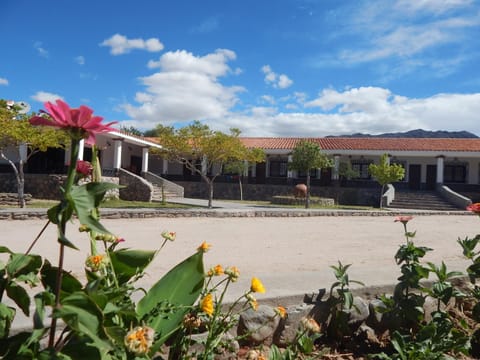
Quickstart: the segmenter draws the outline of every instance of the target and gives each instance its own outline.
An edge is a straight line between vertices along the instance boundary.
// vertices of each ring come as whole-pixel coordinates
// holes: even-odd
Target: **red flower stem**
[[[79,144],[80,140],[72,139],[71,148],[70,164],[68,169],[66,183],[65,182],[63,201],[65,201],[68,197],[75,180],[76,172],[76,164],[79,152]],[[60,294],[62,285],[63,275],[64,251],[64,244],[59,240],[60,243],[58,267],[56,276],[55,303],[54,311],[60,308]],[[48,347],[56,352],[59,350],[54,349],[57,320],[56,315],[52,313],[51,327],[50,327]],[[69,219],[65,216],[64,209],[60,215],[60,221],[57,226],[59,229],[59,234],[65,236],[66,224]]]

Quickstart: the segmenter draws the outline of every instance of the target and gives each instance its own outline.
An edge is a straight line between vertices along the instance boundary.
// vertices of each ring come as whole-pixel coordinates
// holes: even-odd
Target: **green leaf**
[[[6,290],[7,294],[20,308],[26,316],[29,316],[30,297],[29,296],[27,292],[24,288],[13,282],[11,282],[7,285]]]
[[[11,324],[15,316],[16,312],[14,308],[9,307],[5,304],[4,303],[0,303],[0,339],[1,339],[8,336],[10,329]]]
[[[84,292],[76,292],[62,299],[60,308],[55,309],[54,316],[61,318],[78,336],[87,336],[92,342],[95,347],[102,353],[107,352],[111,350],[111,345],[108,341],[104,340],[105,334],[104,330],[102,326],[103,320],[103,316],[102,312],[90,298]]]
[[[56,280],[58,271],[58,267],[52,267],[49,261],[47,259],[44,265],[41,270],[41,280],[43,285],[46,289],[50,289],[54,290],[56,287]],[[62,273],[62,277],[61,296],[73,293],[82,289],[82,285],[79,280],[68,272],[64,271]]]
[[[52,292],[48,291],[44,291],[34,296],[35,307],[35,311],[33,315],[34,328],[39,329],[44,327],[45,306],[54,306],[55,300],[55,296]]]
[[[118,185],[110,183],[104,183],[93,182],[78,186],[73,186],[69,195],[69,199],[79,219],[80,223],[87,226],[92,230],[99,233],[107,234],[111,234],[93,215],[94,209],[98,207],[106,192],[109,190],[118,188]]]
[[[11,255],[10,259],[7,264],[6,269],[8,276],[12,279],[18,276],[30,273],[31,272],[36,273],[42,264],[42,260],[40,256],[36,255],[26,255],[19,253],[15,253]]]
[[[113,251],[109,253],[112,265],[116,274],[119,284],[123,284],[129,281],[135,275],[142,272],[150,263],[156,255],[156,251],[121,249],[122,250]]]
[[[4,246],[0,246],[0,253],[6,253],[13,254],[13,252],[8,248]]]
[[[204,282],[203,252],[197,252],[177,265],[156,283],[152,287],[142,299],[138,302],[137,312],[140,319],[145,319],[149,325],[155,330],[158,335],[158,339],[154,345],[152,351],[156,350],[162,345],[181,322],[189,306],[193,305],[200,295]],[[166,302],[176,307],[168,317],[161,313],[145,318],[147,314],[152,314],[159,304]]]

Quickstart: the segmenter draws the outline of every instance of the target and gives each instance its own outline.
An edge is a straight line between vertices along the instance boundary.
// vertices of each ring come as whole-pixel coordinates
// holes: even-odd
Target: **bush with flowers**
[[[219,344],[219,337],[225,329],[226,323],[232,316],[232,312],[222,313],[218,305],[223,299],[228,283],[236,281],[239,275],[238,269],[231,267],[224,270],[218,266],[205,275],[202,255],[210,248],[208,243],[201,244],[195,253],[174,267],[147,291],[136,287],[136,281],[142,277],[146,268],[167,242],[175,240],[175,232],[165,231],[161,235],[164,240],[159,250],[151,251],[121,248],[124,240],[104,227],[100,220],[99,207],[106,193],[118,185],[101,182],[101,173],[95,146],[95,134],[112,131],[112,123],[106,124],[87,107],[71,108],[63,101],[57,99],[56,104],[47,102],[41,115],[30,118],[31,125],[52,126],[67,132],[71,139],[71,158],[60,202],[48,210],[48,223],[57,226],[59,261],[55,265],[31,252],[39,235],[25,253],[16,253],[0,245],[0,252],[9,259],[0,265],[0,356],[4,359],[144,359],[155,358],[167,340],[184,345],[186,332],[200,325],[208,329],[208,335],[204,345],[203,359],[209,359]],[[85,233],[90,242],[90,253],[85,262],[85,280],[84,284],[64,268],[64,251],[75,251],[76,247],[69,239],[66,225],[76,217],[81,224],[78,230]],[[33,328],[15,332],[10,330],[18,310],[33,320]],[[93,147],[93,162],[77,161],[82,138]],[[253,293],[265,291],[259,279],[253,279],[251,289],[243,298],[248,306],[254,306]],[[212,276],[227,276],[218,284],[211,287]],[[175,351],[184,353],[180,344],[170,353],[173,360]],[[224,281],[226,285],[219,298],[216,292]],[[3,301],[7,296],[17,307]],[[131,299],[141,293],[138,303]]]

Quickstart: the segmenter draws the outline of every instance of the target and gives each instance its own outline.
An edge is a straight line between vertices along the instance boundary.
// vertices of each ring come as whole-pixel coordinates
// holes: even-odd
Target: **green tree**
[[[0,157],[8,162],[11,166],[14,172],[17,184],[18,202],[20,207],[25,207],[24,188],[25,183],[24,170],[24,166],[33,155],[39,152],[43,152],[50,148],[62,148],[69,143],[68,137],[62,132],[52,128],[44,127],[37,127],[30,124],[28,120],[32,114],[28,115],[19,113],[19,109],[14,105],[8,107],[5,100],[0,99],[0,126],[1,130],[0,143]]]
[[[380,204],[380,208],[382,208],[382,198],[384,191],[385,187],[387,184],[401,180],[405,174],[405,169],[401,165],[397,164],[390,164],[388,158],[388,154],[383,154],[378,165],[376,164],[370,164],[368,169],[370,174],[381,186]]]
[[[245,160],[249,159],[251,150],[245,147],[239,139],[240,131],[237,129],[231,129],[229,135],[219,131],[213,131],[206,125],[201,124],[198,120],[192,124],[182,128],[176,129],[159,125],[155,129],[154,135],[158,138],[163,149],[153,151],[169,160],[183,164],[188,169],[201,176],[207,185],[208,189],[208,208],[212,207],[214,184],[215,179],[221,174],[222,167],[225,163],[237,160]],[[200,161],[202,165],[198,166]]]
[[[245,149],[244,160],[238,159],[233,159],[224,164],[223,171],[226,173],[238,175],[239,186],[240,194],[240,200],[243,201],[243,191],[242,178],[244,173],[248,170],[248,166],[254,163],[263,162],[265,158],[265,154],[263,149],[257,148],[252,149]]]
[[[309,208],[310,204],[310,170],[315,169],[319,169],[333,166],[333,162],[322,152],[320,146],[317,144],[307,140],[301,140],[295,147],[292,154],[292,161],[288,163],[289,169],[306,172],[307,177],[306,180],[307,192],[305,200],[305,208]]]
[[[140,130],[133,126],[120,126],[120,131],[122,131],[131,135],[140,136],[144,136],[144,133]]]

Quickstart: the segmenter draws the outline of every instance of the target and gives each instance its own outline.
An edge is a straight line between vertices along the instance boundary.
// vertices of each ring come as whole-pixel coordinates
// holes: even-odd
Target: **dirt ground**
[[[163,243],[159,233],[165,230],[178,232],[175,243],[168,243],[149,268],[147,276],[140,281],[146,288],[177,263],[194,252],[201,242],[206,241],[213,246],[205,256],[206,268],[219,264],[225,266],[236,265],[241,273],[240,280],[231,287],[226,300],[232,300],[241,295],[249,286],[251,277],[256,276],[262,280],[268,292],[258,299],[278,299],[279,304],[286,297],[302,296],[324,287],[329,288],[334,279],[330,266],[340,261],[344,264],[352,264],[349,273],[351,279],[362,281],[367,287],[394,284],[399,274],[393,257],[399,245],[404,241],[402,224],[394,222],[394,216],[342,216],[334,217],[321,216],[317,217],[265,218],[168,218],[105,220],[101,221],[109,230],[125,239],[124,247],[143,249],[156,249]],[[415,217],[408,225],[409,231],[417,231],[415,243],[435,249],[426,256],[425,260],[439,264],[444,260],[450,270],[464,271],[467,263],[456,240],[480,233],[480,219],[473,215],[424,215]],[[41,220],[0,221],[0,245],[7,246],[15,251],[25,251],[46,222]],[[79,247],[79,251],[67,249],[65,267],[81,276],[89,247],[86,235],[77,231],[78,223],[69,223],[66,236]],[[57,263],[58,251],[55,226],[50,225],[32,251],[46,257],[53,263]]]

